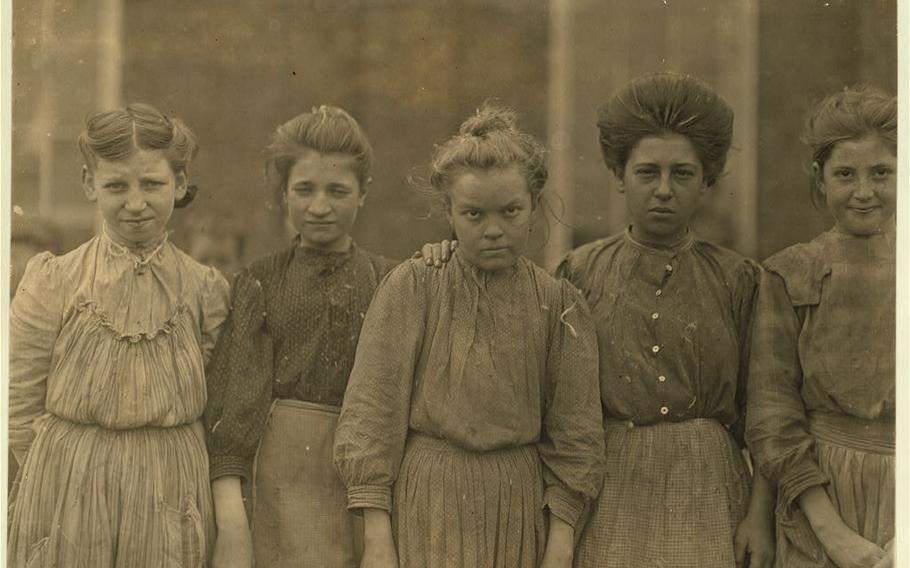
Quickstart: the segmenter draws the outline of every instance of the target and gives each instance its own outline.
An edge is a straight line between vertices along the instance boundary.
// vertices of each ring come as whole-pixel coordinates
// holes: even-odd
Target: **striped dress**
[[[817,485],[823,487],[846,525],[866,539],[883,548],[895,535],[895,236],[893,232],[860,237],[831,230],[808,243],[795,245],[767,259],[756,312],[752,358],[747,435],[763,473],[778,484],[776,566],[797,567],[833,567],[796,501],[802,492]]]
[[[403,263],[382,281],[366,316],[335,439],[335,462],[347,487],[348,507],[390,510],[401,568],[537,568],[545,546],[547,520],[543,509],[575,526],[586,503],[596,496],[602,473],[603,445],[597,387],[597,360],[593,325],[583,300],[570,284],[556,281],[524,258],[511,268],[494,273],[483,272],[466,261],[459,250],[441,270],[426,266],[421,259]]]
[[[214,527],[204,434],[200,420],[206,401],[204,366],[228,309],[228,284],[218,272],[202,266],[165,240],[154,245],[145,260],[103,234],[62,257],[43,252],[31,260],[10,308],[10,445],[22,462],[11,500],[7,562],[11,568],[63,566],[122,567],[204,566],[213,539]]]

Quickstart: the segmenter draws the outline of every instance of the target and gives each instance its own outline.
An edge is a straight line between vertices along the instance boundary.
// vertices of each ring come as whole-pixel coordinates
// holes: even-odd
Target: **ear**
[[[369,187],[372,182],[372,178],[368,177],[364,182],[360,184],[359,191],[358,203],[358,207],[362,207],[364,205],[366,197],[368,193]]]
[[[700,187],[699,188],[699,196],[702,196],[710,189],[711,185],[710,187],[704,179],[703,179]]]
[[[617,182],[616,188],[619,193],[625,193],[626,188],[624,181],[624,170],[612,170]]]
[[[812,164],[812,170],[816,185],[820,193],[824,195],[826,191],[824,183],[823,170],[822,166],[815,160]]]
[[[94,185],[94,179],[93,174],[89,169],[87,165],[82,165],[82,187],[87,199],[91,202],[97,202],[97,197]]]
[[[175,176],[175,201],[179,201],[183,199],[187,192],[187,184],[188,186],[186,171],[179,171]]]

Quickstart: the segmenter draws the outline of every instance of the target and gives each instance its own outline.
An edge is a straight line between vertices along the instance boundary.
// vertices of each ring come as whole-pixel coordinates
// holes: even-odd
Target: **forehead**
[[[348,154],[338,153],[323,153],[311,150],[304,150],[296,160],[289,173],[288,180],[289,184],[304,182],[340,183],[341,184],[352,185],[357,183],[356,169],[357,161],[355,157]]]
[[[700,160],[690,140],[685,136],[678,134],[669,134],[661,136],[649,136],[641,139],[635,146],[629,156],[628,162],[632,164],[637,163],[659,163],[700,165]]]
[[[517,165],[504,168],[498,168],[485,170],[470,168],[459,173],[451,185],[449,192],[453,203],[457,205],[461,204],[479,207],[495,207],[504,205],[519,199],[530,197],[527,182]]]
[[[100,158],[96,161],[93,173],[97,177],[124,177],[148,175],[161,176],[173,175],[170,164],[167,160],[167,156],[160,150],[137,150],[122,160],[111,161]]]
[[[846,140],[836,143],[827,162],[831,167],[840,166],[861,166],[865,164],[890,163],[896,161],[895,148],[886,140],[877,134],[873,134],[856,139]]]

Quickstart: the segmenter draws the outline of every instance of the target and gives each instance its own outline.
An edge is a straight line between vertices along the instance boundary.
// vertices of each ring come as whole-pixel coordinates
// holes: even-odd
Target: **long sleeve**
[[[219,333],[229,314],[230,298],[230,288],[222,274],[215,269],[210,268],[205,277],[204,292],[202,298],[201,337],[201,348],[204,362],[207,366],[217,343]]]
[[[207,371],[208,403],[204,414],[210,462],[210,474],[213,480],[223,476],[236,475],[249,480],[252,462],[269,413],[272,397],[272,342],[266,327],[266,307],[261,283],[248,269],[237,275],[234,282],[230,317],[223,326]]]
[[[588,308],[580,293],[567,282],[562,281],[558,311],[553,313],[554,324],[547,361],[544,426],[538,448],[544,468],[545,493],[544,502],[556,516],[573,526],[577,523],[585,504],[596,497],[601,488],[605,452],[599,384],[597,345],[595,328]]]
[[[61,328],[64,299],[56,272],[56,258],[49,253],[43,253],[31,258],[10,307],[9,441],[10,447],[18,459],[22,459],[36,436],[33,428],[35,421],[45,413],[48,375],[50,371],[54,346]]]
[[[757,301],[762,270],[758,264],[750,260],[744,261],[733,282],[733,298],[732,302],[734,323],[736,328],[740,350],[738,376],[735,399],[737,411],[737,421],[731,425],[730,430],[740,447],[745,447],[745,436],[749,375],[749,369],[751,354],[754,309]]]
[[[425,284],[417,273],[419,266],[412,262],[405,262],[390,273],[380,284],[366,315],[335,436],[334,461],[347,488],[349,509],[368,508],[391,509],[391,488],[397,478],[407,436],[412,386],[424,335],[426,306]]]
[[[803,379],[798,352],[800,319],[791,302],[782,277],[766,270],[762,275],[753,329],[751,356],[746,437],[763,475],[777,484],[783,503],[790,504],[806,489],[826,483],[827,479],[818,466],[813,441],[808,432],[808,422],[801,392]]]

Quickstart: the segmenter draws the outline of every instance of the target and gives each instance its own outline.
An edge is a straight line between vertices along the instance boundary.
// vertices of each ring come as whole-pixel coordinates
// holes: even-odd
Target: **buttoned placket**
[[[664,273],[660,287],[655,292],[655,309],[651,315],[651,319],[654,326],[653,333],[656,338],[658,336],[657,329],[661,315],[659,304],[664,292],[664,287],[666,286],[668,279],[672,276],[674,269],[671,258],[664,267]],[[658,356],[661,349],[658,341],[651,348],[652,353],[655,357]],[[663,405],[659,409],[661,416],[667,416],[670,411],[669,406]],[[666,383],[667,377],[663,372],[657,376],[657,381],[662,384]],[[658,359],[658,364],[654,366],[660,367]]]

